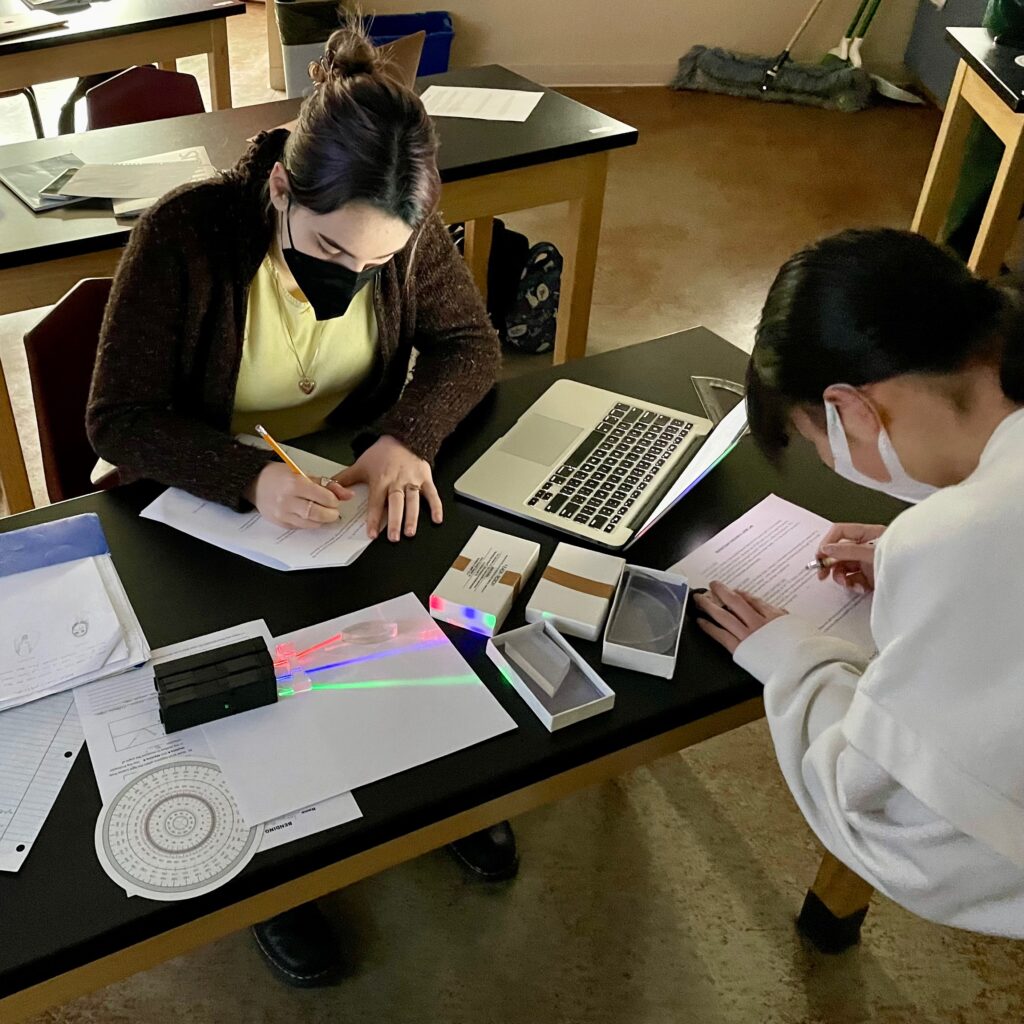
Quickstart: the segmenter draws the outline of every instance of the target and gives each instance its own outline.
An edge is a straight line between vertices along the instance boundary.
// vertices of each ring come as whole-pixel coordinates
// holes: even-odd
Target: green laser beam
[[[456,676],[439,676],[422,679],[385,679],[343,683],[318,683],[311,686],[311,691],[335,691],[390,688],[471,685],[478,683],[475,675],[458,675]],[[295,695],[294,688],[283,688],[278,691],[279,696],[285,697]]]

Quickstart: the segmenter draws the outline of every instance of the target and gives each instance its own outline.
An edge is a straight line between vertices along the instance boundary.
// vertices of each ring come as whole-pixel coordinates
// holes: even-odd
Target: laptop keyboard
[[[528,505],[607,533],[613,532],[633,505],[644,498],[655,478],[692,429],[693,423],[618,402],[566,460],[527,501]]]

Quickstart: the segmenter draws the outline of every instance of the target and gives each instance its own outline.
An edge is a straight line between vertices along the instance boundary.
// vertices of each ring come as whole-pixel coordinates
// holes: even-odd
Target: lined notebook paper
[[[49,814],[83,744],[83,733],[72,694],[61,693],[0,713],[0,870],[14,872],[20,869]]]

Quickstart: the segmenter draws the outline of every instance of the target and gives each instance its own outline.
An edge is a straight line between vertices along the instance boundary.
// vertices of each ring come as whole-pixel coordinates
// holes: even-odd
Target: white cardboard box
[[[479,526],[429,598],[429,613],[435,618],[491,637],[501,626],[522,586],[528,579],[538,561],[540,548],[537,543]]]
[[[615,694],[547,619],[491,638],[487,643],[486,652],[503,676],[514,688],[549,731],[555,731],[608,710],[614,706]],[[550,687],[541,687],[507,654],[507,647],[517,639],[543,633],[571,659],[570,674],[552,693]]]
[[[624,558],[589,550],[560,542],[530,599],[524,616],[529,623],[547,619],[562,633],[594,641],[599,637],[626,562]]]
[[[689,591],[686,578],[678,574],[627,564],[605,630],[601,663],[631,669],[671,679],[674,673]]]

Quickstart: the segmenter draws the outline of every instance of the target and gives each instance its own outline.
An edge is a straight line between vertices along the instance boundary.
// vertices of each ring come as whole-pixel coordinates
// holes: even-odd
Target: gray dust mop
[[[783,51],[777,58],[741,54],[719,48],[695,46],[679,60],[678,71],[670,87],[679,90],[693,90],[781,102],[798,103],[848,112],[862,110],[870,104],[874,91],[874,84],[869,74],[861,68],[844,65],[835,67],[790,63],[790,53],[824,0],[816,0]]]

